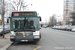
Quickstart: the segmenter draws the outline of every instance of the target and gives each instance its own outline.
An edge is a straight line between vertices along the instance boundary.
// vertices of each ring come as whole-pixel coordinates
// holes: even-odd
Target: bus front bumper
[[[38,40],[40,39],[40,38],[39,34],[38,36],[10,36],[10,41],[17,42],[25,42]]]

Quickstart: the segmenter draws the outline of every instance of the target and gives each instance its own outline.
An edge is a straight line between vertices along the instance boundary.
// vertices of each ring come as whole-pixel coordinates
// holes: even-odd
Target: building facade
[[[75,11],[75,0],[64,0],[64,5],[63,16],[63,20],[65,24],[68,24],[71,20],[72,19],[71,16],[71,12]]]

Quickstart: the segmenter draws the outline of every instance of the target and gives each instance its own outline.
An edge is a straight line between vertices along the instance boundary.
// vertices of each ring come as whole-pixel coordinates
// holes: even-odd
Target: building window
[[[68,14],[68,11],[66,11],[66,14]]]
[[[66,14],[68,14],[68,9],[66,9]]]

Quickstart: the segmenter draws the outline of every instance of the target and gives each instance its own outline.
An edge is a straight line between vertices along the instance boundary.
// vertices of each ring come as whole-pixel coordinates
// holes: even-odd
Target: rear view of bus
[[[39,21],[41,21],[41,17],[38,16],[37,12],[33,11],[28,11],[24,12],[12,12],[12,14],[10,18],[10,32],[11,30],[10,40],[13,42],[22,42],[35,41],[39,41],[41,37],[41,32],[38,30],[40,30],[40,26]]]

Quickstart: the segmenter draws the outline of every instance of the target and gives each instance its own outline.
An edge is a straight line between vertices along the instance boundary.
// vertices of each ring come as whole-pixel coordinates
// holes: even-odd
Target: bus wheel
[[[40,35],[40,40],[41,38],[41,33]]]

